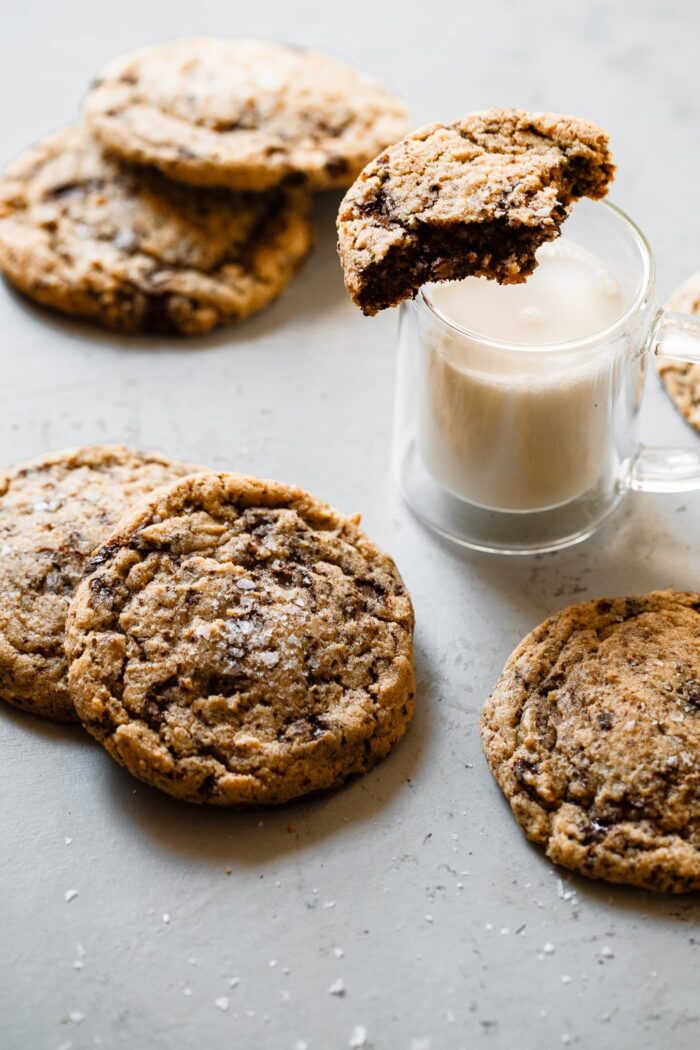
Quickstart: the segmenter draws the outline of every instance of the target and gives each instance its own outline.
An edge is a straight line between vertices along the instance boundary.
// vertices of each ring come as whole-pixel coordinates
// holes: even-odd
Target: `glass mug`
[[[611,515],[629,491],[678,492],[700,488],[700,451],[646,447],[638,442],[636,428],[649,356],[700,363],[700,317],[662,311],[655,301],[653,255],[643,235],[624,213],[611,204],[584,200],[577,204],[565,225],[566,236],[598,257],[619,285],[627,308],[609,327],[579,340],[541,346],[509,343],[483,337],[442,315],[431,299],[430,285],[401,307],[394,447],[398,481],[409,506],[424,523],[444,536],[477,550],[515,554],[551,551],[585,540]]]

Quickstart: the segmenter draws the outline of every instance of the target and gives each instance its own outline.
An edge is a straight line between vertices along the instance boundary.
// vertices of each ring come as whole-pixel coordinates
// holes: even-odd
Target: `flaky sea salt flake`
[[[352,1033],[349,1040],[348,1045],[352,1050],[359,1050],[367,1046],[368,1034],[366,1027],[363,1025],[359,1024],[354,1026]]]

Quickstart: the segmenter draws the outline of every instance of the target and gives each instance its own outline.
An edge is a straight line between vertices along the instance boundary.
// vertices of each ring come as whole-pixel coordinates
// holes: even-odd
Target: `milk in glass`
[[[538,267],[524,285],[501,286],[482,277],[435,285],[425,291],[434,309],[453,326],[433,331],[426,350],[423,379],[425,389],[418,420],[418,449],[428,471],[456,496],[485,508],[515,511],[539,510],[561,505],[593,489],[608,469],[611,450],[612,405],[618,395],[621,369],[616,355],[597,353],[594,346],[574,342],[603,331],[623,315],[626,306],[621,289],[599,258],[571,241],[563,238],[540,249]]]

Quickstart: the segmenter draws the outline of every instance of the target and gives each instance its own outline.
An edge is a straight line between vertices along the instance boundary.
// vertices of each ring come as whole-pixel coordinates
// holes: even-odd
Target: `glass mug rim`
[[[618,221],[624,225],[634,241],[642,260],[643,271],[638,290],[629,306],[618,318],[605,327],[589,335],[570,340],[538,344],[529,344],[500,340],[483,335],[449,318],[432,302],[429,292],[422,287],[413,303],[420,308],[426,308],[439,323],[474,342],[497,350],[531,354],[563,352],[582,349],[613,340],[618,332],[623,331],[647,300],[654,285],[655,271],[654,258],[649,242],[639,227],[622,209],[608,201],[589,202],[603,208]]]

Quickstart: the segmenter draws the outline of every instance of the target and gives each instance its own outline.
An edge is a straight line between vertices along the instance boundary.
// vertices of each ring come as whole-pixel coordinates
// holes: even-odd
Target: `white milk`
[[[426,294],[439,314],[469,331],[469,335],[447,327],[429,330],[418,425],[418,446],[425,465],[437,480],[458,497],[483,507],[517,511],[542,509],[566,502],[594,488],[609,468],[612,405],[618,394],[620,370],[609,345],[566,349],[561,344],[599,333],[621,316],[627,303],[617,283],[598,258],[572,242],[563,239],[543,247],[538,254],[539,266],[525,284],[506,287],[480,277],[432,286]],[[515,345],[503,348],[481,343],[479,337]]]

